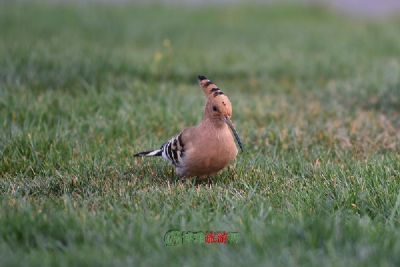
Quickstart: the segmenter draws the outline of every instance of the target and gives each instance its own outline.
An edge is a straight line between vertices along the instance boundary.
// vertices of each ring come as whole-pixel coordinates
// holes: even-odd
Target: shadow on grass
[[[158,165],[156,164],[150,169],[146,163],[144,166],[137,166],[137,168],[131,167],[125,170],[123,174],[122,178],[127,180],[132,179],[146,180],[148,182],[155,185],[162,186],[167,186],[171,184],[180,184],[190,186],[201,186],[214,185],[221,182],[222,184],[228,183],[234,180],[235,174],[234,169],[230,168],[221,171],[217,174],[212,176],[203,177],[199,177],[183,178],[178,176],[175,172],[174,168],[171,166],[163,164]]]

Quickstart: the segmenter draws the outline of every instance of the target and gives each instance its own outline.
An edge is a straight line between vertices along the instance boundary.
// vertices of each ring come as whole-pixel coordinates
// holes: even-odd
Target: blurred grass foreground
[[[5,1],[0,4],[0,266],[122,266],[201,265],[216,266],[400,266],[400,117],[400,18],[395,16],[375,19],[345,16],[318,6],[296,5],[194,5],[85,4],[62,2],[54,4]],[[223,89],[234,105],[234,120],[245,144],[246,153],[240,154],[234,166],[217,175],[212,184],[193,185],[190,181],[179,181],[165,161],[132,159],[134,152],[159,146],[184,127],[196,124],[202,117],[203,96],[195,81],[198,74],[207,75]],[[240,233],[238,244],[186,244],[167,248],[163,241],[164,234],[171,229],[182,231],[223,231]]]

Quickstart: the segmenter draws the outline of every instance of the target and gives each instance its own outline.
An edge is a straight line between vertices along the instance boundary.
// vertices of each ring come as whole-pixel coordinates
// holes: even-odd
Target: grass
[[[400,21],[397,17],[375,21],[340,16],[319,8],[282,6],[236,6],[198,7],[117,5],[29,4],[2,3],[0,12],[0,265],[5,266],[128,266],[192,265],[245,266],[398,266],[400,262],[400,58]],[[133,159],[132,154],[142,150],[157,147],[184,127],[199,123],[202,115],[203,97],[196,83],[197,74],[207,75],[217,83],[230,98],[234,106],[234,120],[245,144],[245,152],[240,154],[234,166],[219,173],[210,184],[195,185],[189,181],[180,181],[166,162],[158,159]],[[162,236],[170,229],[186,231],[238,231],[242,239],[237,245],[188,245],[165,247]]]

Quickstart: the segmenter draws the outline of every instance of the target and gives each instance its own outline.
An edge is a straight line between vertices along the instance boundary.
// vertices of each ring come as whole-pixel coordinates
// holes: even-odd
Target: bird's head
[[[218,124],[222,125],[225,123],[227,124],[233,133],[240,148],[243,150],[242,142],[231,120],[232,114],[232,105],[228,97],[212,82],[203,75],[198,76],[200,87],[202,88],[207,100],[205,108],[205,118],[209,119]]]

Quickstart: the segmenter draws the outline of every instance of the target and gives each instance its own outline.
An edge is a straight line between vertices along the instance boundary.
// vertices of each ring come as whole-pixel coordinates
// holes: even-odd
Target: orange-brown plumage
[[[185,129],[181,133],[164,144],[160,149],[136,154],[135,156],[161,156],[174,164],[178,175],[184,177],[201,177],[213,175],[225,167],[234,160],[238,152],[234,139],[235,136],[240,147],[242,148],[241,142],[231,121],[232,113],[232,106],[228,97],[213,83],[204,76],[199,76],[199,83],[206,97],[206,103],[202,122],[197,126]]]

